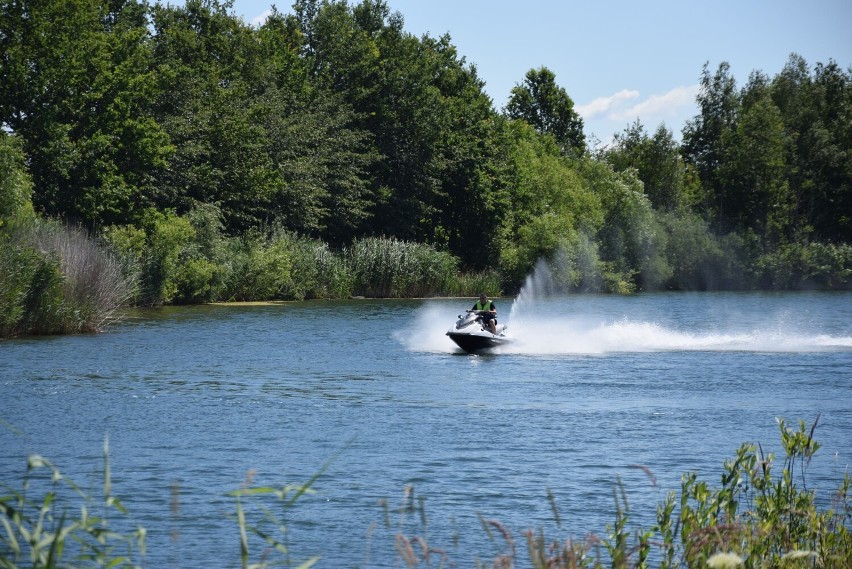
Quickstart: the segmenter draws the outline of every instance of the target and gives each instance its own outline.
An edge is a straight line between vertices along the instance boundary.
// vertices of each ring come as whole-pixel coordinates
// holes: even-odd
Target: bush
[[[283,299],[290,286],[290,275],[292,261],[284,243],[271,241],[266,237],[255,234],[230,241],[228,245],[231,268],[223,295],[227,301],[247,301]]]
[[[58,262],[31,246],[6,240],[0,251],[0,336],[5,337],[20,335],[58,333],[64,331],[62,312],[62,277]]]
[[[92,239],[83,230],[67,227],[55,222],[39,221],[16,227],[12,232],[0,237],[3,246],[0,252],[0,334],[5,335],[74,333],[98,331],[134,294],[135,284],[116,255]]]
[[[353,295],[377,298],[418,298],[438,295],[448,288],[458,272],[458,259],[448,253],[439,251],[427,245],[401,241],[391,238],[368,238],[356,240],[346,252],[346,257],[354,280]]]
[[[501,291],[501,282],[500,275],[494,270],[487,271],[458,273],[447,285],[447,287],[443,292],[444,295],[454,297],[478,297],[481,293],[485,293],[490,297],[496,297],[500,295]]]
[[[35,217],[31,200],[32,181],[26,169],[24,155],[17,138],[8,134],[0,128],[0,230],[16,223],[26,223],[32,221]]]
[[[767,253],[759,257],[756,263],[760,287],[778,290],[796,290],[813,288],[847,290],[852,289],[852,245],[846,244],[809,243],[805,244],[795,243],[780,246],[777,250]]]
[[[195,231],[189,220],[170,211],[160,212],[151,210],[145,216],[144,225],[146,240],[142,258],[142,293],[141,302],[149,306],[171,303],[179,291],[178,270],[181,251],[190,244],[195,237]]]

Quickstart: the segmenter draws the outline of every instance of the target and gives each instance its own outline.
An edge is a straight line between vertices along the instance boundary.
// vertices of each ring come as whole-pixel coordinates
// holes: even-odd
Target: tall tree
[[[738,229],[751,229],[763,237],[768,244],[777,244],[785,238],[790,224],[794,204],[785,178],[784,131],[780,113],[767,95],[752,102],[750,106],[744,109],[736,128],[726,131],[723,137],[723,161],[719,169],[720,187],[720,215]]]
[[[574,104],[564,88],[557,85],[555,74],[545,67],[527,71],[523,85],[517,85],[512,89],[505,111],[509,118],[525,121],[541,133],[553,135],[564,154],[578,156],[585,152],[586,145],[582,119],[574,109]]]
[[[242,231],[263,217],[274,183],[272,165],[264,152],[264,131],[253,118],[252,71],[257,69],[258,56],[252,30],[227,11],[229,5],[213,0],[188,0],[184,6],[156,5],[153,9],[153,50],[164,88],[171,95],[160,99],[156,111],[158,120],[169,133],[177,148],[168,169],[162,172],[158,182],[159,193],[154,198],[159,209],[174,208],[181,213],[189,211],[197,203],[211,203],[221,206],[228,231]]]
[[[700,89],[697,99],[700,114],[688,122],[684,128],[682,150],[686,160],[696,168],[709,203],[706,204],[710,216],[715,218],[716,225],[724,229],[729,224],[722,213],[727,207],[723,202],[724,196],[720,186],[719,169],[724,159],[723,136],[736,127],[740,103],[735,81],[730,72],[730,65],[726,62],[721,62],[715,74],[710,74],[708,62],[704,65],[700,82]]]
[[[153,118],[152,104],[161,95],[148,46],[149,33],[145,5],[135,0],[49,0],[42,2],[25,0],[0,4],[0,123],[23,138],[34,185],[34,203],[41,211],[95,225],[128,222],[143,207],[152,172],[164,167],[172,148],[166,135]]]
[[[780,110],[786,131],[786,147],[787,177],[791,190],[797,197],[799,227],[804,237],[838,241],[849,241],[852,237],[852,164],[852,157],[848,151],[852,143],[852,69],[845,72],[834,63],[817,64],[813,73],[803,58],[792,53],[782,72],[774,78],[770,85],[771,97]]]
[[[693,199],[692,192],[688,182],[689,178],[685,164],[680,156],[680,149],[671,132],[662,123],[651,137],[638,119],[621,133],[616,135],[613,146],[604,152],[605,159],[618,171],[635,168],[639,178],[643,183],[645,193],[655,208],[665,210],[671,210],[690,205]]]

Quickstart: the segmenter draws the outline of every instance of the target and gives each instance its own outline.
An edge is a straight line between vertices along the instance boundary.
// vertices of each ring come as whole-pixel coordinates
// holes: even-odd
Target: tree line
[[[565,289],[624,292],[661,289],[800,288],[850,288],[852,272],[852,72],[832,61],[811,66],[795,53],[774,78],[756,70],[739,89],[726,63],[702,69],[697,115],[685,126],[680,144],[663,124],[651,134],[638,121],[626,127],[609,147],[591,148],[570,96],[547,67],[532,68],[511,91],[506,108],[495,110],[474,65],[459,54],[448,35],[417,37],[404,31],[404,17],[382,0],[297,0],[288,14],[274,9],[257,28],[235,16],[228,1],[188,0],[180,7],[136,0],[12,0],[0,3],[0,213],[6,230],[30,208],[39,219],[56,219],[77,226],[151,273],[165,226],[176,244],[176,267],[203,260],[213,267],[193,277],[198,287],[213,287],[216,270],[210,236],[263,248],[283,233],[318,242],[337,255],[358,240],[374,238],[418,244],[452,256],[461,272],[495,272],[505,293],[515,292],[539,259],[548,261]],[[158,276],[138,271],[149,286]],[[161,293],[154,302],[180,301]]]

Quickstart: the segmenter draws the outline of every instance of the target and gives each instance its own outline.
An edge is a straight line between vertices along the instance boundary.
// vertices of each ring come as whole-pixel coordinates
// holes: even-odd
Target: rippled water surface
[[[496,299],[501,322],[508,322],[515,343],[498,354],[477,357],[459,353],[444,333],[472,300],[308,302],[260,306],[209,306],[140,312],[101,335],[0,341],[0,482],[19,485],[30,452],[45,455],[85,488],[96,490],[101,480],[103,438],[109,437],[114,492],[121,497],[133,521],[148,528],[146,567],[239,567],[238,538],[229,491],[239,488],[250,474],[254,485],[302,483],[328,464],[315,486],[286,517],[293,561],[321,554],[320,567],[395,566],[394,537],[400,526],[409,535],[423,535],[463,567],[502,551],[483,531],[479,517],[498,520],[512,531],[522,552],[524,529],[542,527],[552,537],[581,537],[613,522],[613,486],[621,479],[637,525],[651,526],[656,506],[689,469],[716,486],[724,463],[742,442],[760,442],[765,451],[779,452],[776,417],[812,422],[819,415],[816,437],[823,445],[810,468],[809,481],[826,495],[844,475],[852,450],[852,294],[705,294]],[[406,487],[414,487],[416,513],[399,513]],[[558,529],[547,493],[551,491],[562,522]]]

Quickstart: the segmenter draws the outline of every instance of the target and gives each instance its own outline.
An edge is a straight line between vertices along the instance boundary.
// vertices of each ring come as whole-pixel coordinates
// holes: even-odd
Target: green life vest
[[[490,311],[492,302],[489,300],[490,301],[486,301],[485,305],[481,305],[481,301],[477,301],[475,306],[475,310],[485,310]]]

